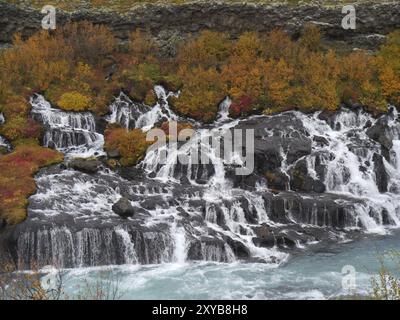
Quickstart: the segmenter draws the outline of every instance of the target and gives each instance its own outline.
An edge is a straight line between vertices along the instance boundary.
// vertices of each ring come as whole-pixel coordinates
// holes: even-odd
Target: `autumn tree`
[[[184,85],[182,92],[179,98],[174,98],[172,101],[175,108],[180,114],[199,120],[206,122],[210,122],[215,118],[218,111],[218,104],[224,99],[224,91],[222,86],[220,74],[213,68],[206,69],[202,67],[197,67],[191,68],[183,66],[178,69],[178,74]]]
[[[205,30],[201,32],[199,36],[190,40],[181,47],[178,54],[177,61],[178,65],[189,67],[199,67],[208,68],[213,67],[218,68],[225,63],[232,49],[232,45],[227,34],[223,33]]]

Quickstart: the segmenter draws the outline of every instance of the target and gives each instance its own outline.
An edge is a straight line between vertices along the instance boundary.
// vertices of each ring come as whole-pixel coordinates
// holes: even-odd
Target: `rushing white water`
[[[322,229],[326,239],[342,239],[346,233],[355,229],[373,233],[385,233],[389,228],[400,227],[400,126],[395,111],[387,126],[393,145],[389,153],[390,158],[383,156],[380,144],[369,137],[366,130],[378,121],[363,112],[342,111],[329,123],[319,119],[317,114],[308,116],[298,112],[285,112],[282,127],[274,126],[274,117],[258,116],[248,119],[254,126],[265,125],[256,138],[258,143],[269,143],[278,150],[279,169],[287,180],[281,193],[274,194],[263,179],[258,180],[252,190],[235,185],[232,169],[243,168],[245,163],[241,155],[235,150],[228,152],[224,142],[237,143],[227,134],[245,121],[229,119],[230,99],[226,98],[221,104],[219,114],[215,122],[208,127],[187,119],[180,119],[170,108],[168,100],[175,93],[167,93],[161,86],[155,86],[158,103],[151,107],[133,102],[122,92],[110,107],[110,114],[104,119],[110,123],[118,123],[128,129],[139,128],[146,132],[163,121],[190,121],[196,130],[188,142],[172,142],[149,152],[128,179],[106,169],[91,175],[72,170],[50,171],[36,176],[38,192],[30,198],[29,212],[32,224],[18,240],[18,250],[24,266],[37,259],[41,265],[56,264],[63,267],[114,264],[145,264],[173,262],[184,265],[190,260],[233,262],[243,260],[262,261],[275,266],[282,264],[288,259],[287,249],[292,248],[302,251],[321,240]],[[53,108],[40,94],[31,98],[33,117],[45,125],[44,145],[58,149],[68,157],[104,155],[102,134],[97,132],[95,117],[90,112],[80,113],[67,112]],[[323,193],[303,193],[290,191],[293,171],[301,161],[305,161],[309,178],[314,181],[319,180],[326,187]],[[122,220],[113,211],[112,207],[122,197],[126,197],[137,212],[134,217]],[[311,145],[310,152],[298,157],[291,154],[286,142],[300,137]],[[380,190],[377,172],[384,172],[388,174],[387,191]],[[48,241],[57,244],[53,249],[47,245]],[[40,221],[49,222],[40,228]],[[187,159],[183,164],[178,159]]]
[[[11,148],[11,147],[9,143],[5,138],[0,135],[0,148],[2,147],[6,149],[6,150],[10,150]],[[5,119],[2,113],[0,113],[0,126],[4,124],[5,123]]]
[[[349,295],[352,296],[367,297],[372,294],[371,279],[377,276],[382,258],[388,270],[398,275],[397,265],[388,255],[383,255],[391,250],[399,250],[399,234],[389,237],[369,237],[356,242],[340,244],[326,248],[317,252],[295,258],[279,268],[271,268],[269,264],[251,263],[204,263],[172,264],[141,266],[134,266],[130,265],[88,268],[65,270],[63,278],[66,288],[66,293],[70,298],[79,295],[82,287],[82,281],[86,281],[89,286],[101,284],[106,288],[110,286],[118,289],[121,299],[205,299],[209,300],[232,299],[288,299],[292,300],[307,299],[335,299]],[[355,288],[346,288],[342,285],[344,278],[347,274],[342,271],[344,266],[353,266],[355,271]],[[43,270],[46,274],[42,281],[44,285],[53,279],[57,272],[56,270]]]
[[[96,132],[96,123],[93,115],[88,112],[79,113],[63,111],[59,109],[52,108],[49,102],[45,100],[43,96],[39,95],[35,95],[31,99],[32,108],[31,112],[34,118],[43,124],[46,129],[42,144],[46,147],[51,147],[63,152],[68,156],[73,157],[86,157],[103,155],[104,136]]]
[[[110,107],[110,115],[105,119],[110,123],[118,123],[127,128],[139,128],[145,131],[147,131],[154,127],[155,124],[162,120],[167,121],[177,121],[179,118],[169,107],[168,99],[173,96],[177,97],[179,93],[168,92],[168,94],[162,86],[155,86],[154,89],[157,99],[157,103],[151,107],[138,103],[133,102],[129,97],[122,93],[116,99]]]
[[[324,182],[328,192],[341,194],[358,199],[362,199],[364,203],[356,205],[356,215],[365,229],[371,232],[385,232],[382,220],[382,211],[387,214],[393,226],[400,227],[400,193],[398,189],[389,187],[389,192],[383,193],[379,191],[377,184],[377,177],[374,170],[373,159],[375,153],[380,154],[380,146],[369,139],[365,129],[367,122],[373,123],[377,121],[363,111],[353,112],[344,109],[336,118],[332,128],[324,121],[318,119],[318,115],[308,116],[299,113],[295,115],[301,119],[310,135],[322,137],[328,141],[327,145],[321,147],[314,143],[313,148],[315,152],[306,157],[310,172],[316,172],[315,153],[321,158],[327,169]],[[384,159],[384,165],[389,173],[391,185],[400,185],[399,172],[396,161],[390,163]],[[392,121],[390,125],[394,139],[392,151],[396,160],[400,154],[398,146],[400,125],[398,121]],[[397,119],[397,112],[392,118]]]

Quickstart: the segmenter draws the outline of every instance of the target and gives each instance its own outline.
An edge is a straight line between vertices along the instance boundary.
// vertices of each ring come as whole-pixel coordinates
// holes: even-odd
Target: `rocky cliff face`
[[[137,28],[143,28],[152,32],[168,54],[174,54],[172,44],[191,33],[196,33],[204,29],[209,29],[228,32],[233,36],[246,31],[258,31],[265,32],[275,28],[282,28],[294,36],[298,35],[303,25],[307,23],[318,24],[325,33],[327,40],[351,43],[351,47],[362,47],[371,48],[375,46],[382,40],[382,36],[400,27],[400,2],[373,4],[357,4],[357,30],[344,30],[341,26],[341,21],[344,16],[341,12],[342,6],[300,5],[301,6],[234,3],[209,3],[197,2],[180,5],[169,4],[145,5],[133,8],[127,12],[123,13],[101,10],[80,10],[72,13],[58,12],[57,23],[62,24],[70,20],[74,21],[87,20],[97,23],[105,23],[114,31],[117,37],[123,40],[127,38],[129,33]],[[22,8],[18,8],[11,4],[0,2],[0,43],[6,44],[10,43],[15,32],[20,32],[23,36],[27,36],[40,29],[43,15],[38,10]]]

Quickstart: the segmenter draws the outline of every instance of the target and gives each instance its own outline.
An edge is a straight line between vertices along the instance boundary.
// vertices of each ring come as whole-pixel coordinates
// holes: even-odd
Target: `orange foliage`
[[[172,98],[173,105],[178,111],[179,113],[197,120],[201,120],[205,122],[209,122],[216,118],[219,103],[223,100],[224,94],[221,82],[221,76],[214,68],[205,69],[201,67],[189,68],[183,66],[178,69],[178,75],[184,84],[184,89],[179,97],[180,98]]]
[[[231,44],[227,35],[228,34],[210,31],[202,31],[198,37],[187,42],[180,50],[177,59],[177,64],[189,67],[201,67],[205,68],[216,67],[224,63],[231,50]]]
[[[122,166],[129,166],[136,165],[144,156],[148,148],[152,143],[147,141],[146,140],[146,134],[139,129],[127,130],[123,128],[115,127],[111,127],[106,130],[105,135],[105,149],[108,151],[118,151],[121,157],[120,162]]]
[[[170,129],[171,122],[166,121],[161,124],[160,129],[164,131],[168,138],[176,134],[176,137],[174,138],[178,138],[179,135],[182,130],[189,129],[193,129],[193,127],[190,123],[186,123],[180,122],[179,123],[175,122],[176,126],[176,132],[171,132]]]

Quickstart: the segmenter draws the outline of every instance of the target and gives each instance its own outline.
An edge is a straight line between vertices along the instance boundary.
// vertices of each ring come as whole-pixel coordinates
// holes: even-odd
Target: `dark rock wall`
[[[89,20],[95,23],[105,23],[115,32],[116,36],[122,40],[126,39],[131,31],[137,28],[143,28],[151,31],[168,54],[174,54],[171,42],[178,41],[191,33],[196,33],[205,29],[229,32],[233,37],[245,31],[259,31],[264,32],[277,28],[282,28],[295,37],[298,35],[303,25],[307,23],[317,23],[324,32],[327,40],[351,43],[351,47],[361,47],[372,48],[382,41],[382,36],[400,27],[400,2],[382,3],[378,4],[368,3],[356,5],[357,21],[357,30],[344,30],[341,26],[341,21],[344,16],[341,12],[342,6],[327,7],[319,5],[268,5],[264,4],[220,3],[199,2],[180,5],[145,5],[134,8],[127,12],[123,13],[101,10],[81,10],[71,13],[57,12],[57,23],[62,24],[70,20],[76,21]],[[0,43],[5,44],[10,43],[15,32],[27,36],[40,29],[43,15],[38,10],[17,8],[13,5],[0,1]]]

